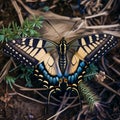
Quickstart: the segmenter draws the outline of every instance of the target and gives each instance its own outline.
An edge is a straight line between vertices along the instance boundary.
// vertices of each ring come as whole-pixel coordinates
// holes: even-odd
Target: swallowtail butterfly
[[[95,62],[96,61],[118,43],[118,41],[116,37],[109,34],[99,33],[101,34],[95,34],[84,36],[78,39],[72,40],[71,42],[67,43],[67,41],[63,38],[61,39],[59,44],[52,41],[41,38],[25,38],[9,41],[11,42],[6,43],[5,47],[4,48],[4,52],[16,59],[25,65],[33,67],[35,67],[35,71],[34,74],[37,78],[43,82],[43,86],[45,86],[53,90],[53,89],[60,90],[65,89],[65,90],[70,88],[73,89],[77,89],[77,86],[79,82],[82,78],[82,74],[84,73],[86,68],[91,62]]]

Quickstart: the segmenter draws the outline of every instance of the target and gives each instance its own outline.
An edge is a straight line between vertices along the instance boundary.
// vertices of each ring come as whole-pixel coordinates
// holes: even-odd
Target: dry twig
[[[23,24],[24,20],[22,15],[21,10],[16,1],[17,0],[11,0],[11,2],[13,5],[18,15],[20,22],[21,26]]]

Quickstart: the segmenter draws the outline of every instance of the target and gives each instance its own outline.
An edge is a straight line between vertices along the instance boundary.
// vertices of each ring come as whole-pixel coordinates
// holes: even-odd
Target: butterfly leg
[[[56,91],[61,91],[59,87],[52,86],[48,87],[50,88],[50,91],[48,97],[48,105],[50,101],[50,99],[52,94],[58,92]]]
[[[79,93],[77,84],[72,84],[72,86],[70,86],[66,89],[69,90],[71,90],[71,92],[76,94],[78,96],[78,100],[80,104],[80,110],[82,107],[82,105],[80,97],[80,93]]]
[[[72,90],[72,92],[75,92],[78,96],[80,100],[80,96],[77,85],[76,84],[72,84],[72,86],[68,86],[67,90]]]

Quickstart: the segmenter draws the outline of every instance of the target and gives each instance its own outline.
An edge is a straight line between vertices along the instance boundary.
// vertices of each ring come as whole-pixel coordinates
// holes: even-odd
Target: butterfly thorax
[[[67,62],[66,52],[67,50],[67,44],[65,40],[64,41],[64,37],[60,42],[59,47],[59,64],[61,72],[64,73],[66,68]]]

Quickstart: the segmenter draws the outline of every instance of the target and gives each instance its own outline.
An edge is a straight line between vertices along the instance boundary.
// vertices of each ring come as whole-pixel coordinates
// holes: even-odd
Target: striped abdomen
[[[59,64],[61,72],[64,73],[66,68],[67,62],[66,54],[65,56],[60,55],[59,58]]]

